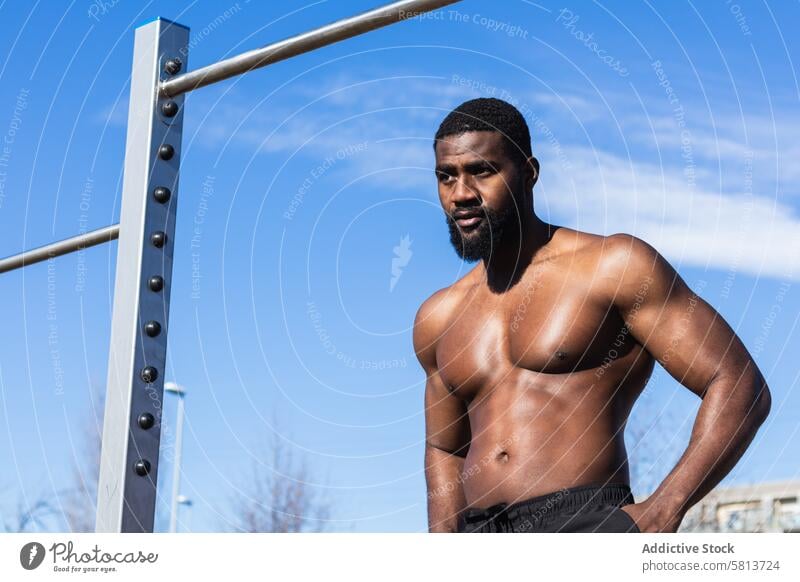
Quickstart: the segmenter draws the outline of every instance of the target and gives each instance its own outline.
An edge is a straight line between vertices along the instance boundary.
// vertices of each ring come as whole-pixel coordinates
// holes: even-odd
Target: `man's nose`
[[[462,177],[458,177],[452,191],[452,199],[455,204],[462,204],[474,202],[480,202],[480,195],[468,179]]]

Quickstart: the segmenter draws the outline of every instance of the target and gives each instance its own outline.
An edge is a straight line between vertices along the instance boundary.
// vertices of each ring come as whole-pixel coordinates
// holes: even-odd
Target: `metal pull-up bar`
[[[0,274],[59,256],[117,239],[119,235],[119,223],[49,244],[0,260]]]
[[[404,0],[332,23],[308,32],[291,37],[264,47],[243,53],[182,75],[161,84],[159,93],[165,97],[173,97],[216,82],[329,45],[348,38],[395,23],[444,6],[456,3],[461,0]]]
[[[258,49],[252,50],[167,80],[159,84],[158,92],[163,97],[174,97],[211,84],[347,39],[460,1],[456,0],[402,0],[277,42]],[[65,254],[114,240],[119,237],[119,224],[106,227],[4,258],[0,260],[0,274]],[[183,65],[177,59],[174,66]]]
[[[189,28],[162,18],[138,27],[135,34],[120,216],[120,223],[0,260],[1,273],[118,238],[115,282],[96,518],[96,532],[153,532],[156,500],[163,397],[183,115],[184,93],[450,4],[460,0],[403,0],[180,75],[188,54]]]

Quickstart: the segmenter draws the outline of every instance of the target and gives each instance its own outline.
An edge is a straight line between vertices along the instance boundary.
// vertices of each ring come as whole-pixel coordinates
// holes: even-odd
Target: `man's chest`
[[[544,374],[567,374],[600,367],[607,360],[614,360],[630,349],[632,341],[615,309],[585,285],[570,284],[557,280],[542,282],[532,279],[520,282],[514,290],[500,296],[477,292],[467,293],[440,338],[437,347],[437,361],[440,374],[446,384],[466,395],[488,385],[501,383],[521,370]]]

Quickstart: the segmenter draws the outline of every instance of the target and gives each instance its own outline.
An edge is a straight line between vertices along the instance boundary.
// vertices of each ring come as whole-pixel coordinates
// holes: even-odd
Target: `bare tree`
[[[639,502],[655,490],[665,476],[678,460],[682,451],[681,442],[677,435],[682,426],[676,415],[667,408],[658,409],[649,394],[645,393],[636,408],[636,417],[630,428],[632,443],[630,458],[631,479],[636,498]],[[695,532],[717,532],[721,531],[712,507],[707,506],[702,503],[688,511],[679,528],[680,533]]]
[[[320,532],[326,530],[331,510],[330,503],[310,484],[311,476],[305,460],[298,457],[297,452],[274,432],[273,437],[259,447],[263,461],[256,461],[252,464],[250,475],[242,481],[245,485],[232,497],[231,506],[234,522],[234,531],[253,533],[260,532],[294,533],[299,532]]]
[[[78,453],[68,484],[63,490],[34,496],[20,494],[15,509],[0,508],[0,531],[13,532],[44,531],[61,531],[65,523],[72,532],[94,532],[97,483],[99,475],[103,401],[102,395],[96,391],[92,400],[93,413],[88,422],[80,423],[84,428],[81,438],[81,449]]]
[[[248,477],[239,481],[245,484],[231,500],[234,530],[248,532],[302,532],[325,531],[330,513],[330,505],[310,482],[313,478],[304,459],[299,458],[295,450],[276,434],[258,447],[259,459],[251,465]],[[103,395],[98,390],[92,398],[92,409],[86,413],[90,420],[84,423],[80,449],[76,455],[69,485],[59,494],[60,510],[71,532],[94,532],[102,437]],[[38,522],[46,515],[56,513],[48,502],[38,502],[26,513],[19,511],[13,522],[4,526],[14,532]]]
[[[630,447],[629,463],[632,488],[636,495],[637,500],[645,497],[654,491],[672,467],[679,459],[681,452],[680,440],[676,434],[680,427],[680,423],[673,413],[667,408],[658,409],[650,394],[644,393],[637,404],[630,428],[629,433],[632,438],[632,447]]]
[[[61,501],[64,518],[71,532],[93,532],[95,525],[97,490],[97,485],[99,477],[103,422],[104,398],[100,390],[95,390],[91,399],[92,409],[88,414],[89,420],[81,425],[84,427],[81,437],[81,447],[74,462],[69,487],[61,494]]]
[[[11,511],[5,510],[0,510],[0,528],[4,531],[10,533],[14,532],[19,533],[33,531],[48,531],[50,528],[47,520],[57,513],[48,496],[43,494],[35,497],[30,501],[24,496],[20,496],[17,502],[15,510]]]

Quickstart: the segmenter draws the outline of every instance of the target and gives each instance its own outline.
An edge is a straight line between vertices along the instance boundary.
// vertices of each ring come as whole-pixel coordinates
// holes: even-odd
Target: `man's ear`
[[[534,156],[530,156],[526,161],[526,170],[527,174],[526,181],[526,188],[529,192],[538,181],[540,168],[538,160]]]

